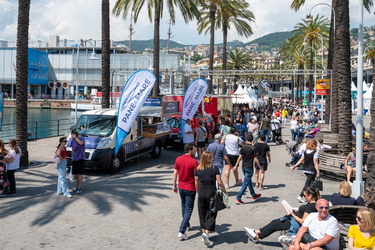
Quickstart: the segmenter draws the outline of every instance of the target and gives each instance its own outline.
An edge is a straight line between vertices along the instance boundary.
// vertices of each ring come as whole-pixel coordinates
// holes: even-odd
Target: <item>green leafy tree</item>
[[[249,5],[245,0],[225,0],[218,3],[217,8],[215,23],[215,29],[222,29],[223,35],[223,63],[222,70],[226,71],[227,59],[227,47],[228,31],[233,25],[239,35],[243,36],[248,37],[253,34],[252,29],[249,23],[254,21],[254,15],[249,9],[248,11]],[[202,13],[202,18],[198,24],[198,31],[200,34],[204,32],[207,34],[211,27],[210,18],[210,12],[204,11]],[[222,94],[226,93],[225,81],[222,90]]]
[[[241,49],[240,48],[236,48],[236,49],[229,52],[228,55],[229,59],[228,61],[228,65],[227,65],[229,70],[247,70],[252,68],[252,58],[250,54],[245,52]],[[240,79],[240,75],[235,75],[234,91],[236,91],[238,85],[237,84]]]
[[[113,9],[114,16],[118,16],[122,13],[124,18],[126,18],[129,12],[133,13],[133,17],[135,22],[137,22],[140,12],[143,6],[146,5],[148,14],[149,20],[154,23],[154,46],[153,59],[154,73],[156,77],[156,81],[152,91],[152,96],[159,96],[159,80],[160,57],[160,21],[162,17],[164,9],[164,5],[166,5],[168,13],[169,13],[171,22],[174,24],[176,15],[175,11],[175,7],[179,8],[186,23],[194,18],[199,19],[199,14],[198,10],[196,6],[196,1],[190,0],[166,0],[168,1],[160,0],[117,0]]]

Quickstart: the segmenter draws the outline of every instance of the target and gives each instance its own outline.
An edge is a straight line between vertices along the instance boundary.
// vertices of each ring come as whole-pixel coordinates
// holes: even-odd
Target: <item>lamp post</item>
[[[79,66],[79,58],[80,52],[79,54],[80,47],[82,47],[84,42],[86,42],[90,44],[92,46],[93,50],[93,51],[89,59],[90,60],[98,60],[95,53],[95,47],[92,42],[91,42],[87,40],[81,40],[77,47],[76,66],[76,92],[75,109],[75,124],[77,121],[78,101],[78,90]]]
[[[316,57],[317,53],[316,49],[310,46],[309,47],[305,47],[302,51],[302,54],[304,54],[304,52],[306,49],[310,49],[314,50],[315,55],[314,58],[315,56],[314,65],[314,70],[316,70]],[[314,100],[316,103],[316,89],[314,92]],[[314,83],[315,81],[315,73],[313,77]],[[310,92],[310,89],[309,90]]]
[[[316,6],[320,5],[324,5],[330,7],[332,11],[334,18],[333,17],[334,27],[333,25],[334,29],[334,33],[335,33],[335,29],[336,25],[335,26],[336,18],[335,11],[333,7],[330,5],[326,3],[319,3],[315,5],[310,9],[308,16],[307,14],[305,23],[310,24],[312,21],[312,17],[311,12]]]
[[[352,196],[357,197],[361,195],[364,190],[363,186],[364,186],[362,177],[363,159],[363,114],[363,80],[362,82],[363,76],[363,0],[359,0],[359,15],[358,46],[358,58],[357,79],[358,83],[357,90],[357,109],[356,132],[356,179],[354,179]]]
[[[306,46],[307,44],[306,40],[310,34],[316,34],[321,37],[322,54],[321,58],[322,62],[321,61],[322,65],[322,69],[324,69],[324,46],[323,37],[320,33],[313,31],[311,32],[310,32],[305,36],[303,45]],[[308,104],[309,102],[309,107],[310,109],[311,93],[311,87],[310,87],[312,83],[310,83],[309,86],[309,97]],[[313,80],[311,77],[310,82]],[[322,73],[322,79],[323,77],[323,71]],[[314,100],[315,102],[317,101],[315,100]]]
[[[138,59],[137,66],[138,70],[140,69],[139,64],[142,58],[146,58],[150,61],[149,64],[148,70],[153,71],[154,69],[152,65],[152,60],[149,56],[143,55]]]

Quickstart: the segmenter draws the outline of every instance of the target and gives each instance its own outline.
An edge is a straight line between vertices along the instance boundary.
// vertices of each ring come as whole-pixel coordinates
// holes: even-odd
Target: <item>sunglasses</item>
[[[68,140],[64,140],[61,142],[68,142]]]
[[[319,209],[322,210],[324,209],[329,210],[329,207],[321,206],[320,205]]]
[[[356,215],[356,220],[361,221],[363,220],[361,217],[357,216]]]

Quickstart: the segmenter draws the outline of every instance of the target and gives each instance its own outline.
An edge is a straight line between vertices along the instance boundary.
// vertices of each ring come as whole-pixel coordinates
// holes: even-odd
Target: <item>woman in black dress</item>
[[[217,213],[212,213],[209,208],[210,200],[214,195],[216,191],[216,181],[221,189],[225,194],[226,192],[225,187],[221,179],[219,169],[212,166],[213,158],[212,152],[204,151],[201,157],[199,166],[197,168],[195,175],[195,182],[196,190],[198,194],[198,210],[200,222],[200,226],[202,231],[202,239],[207,247],[211,244],[209,240],[209,232],[215,230],[215,224]]]
[[[320,177],[320,172],[318,162],[317,140],[312,140],[308,141],[306,145],[306,149],[303,154],[301,158],[292,168],[292,170],[295,170],[299,165],[303,163],[304,164],[303,171],[306,176],[306,179],[304,187],[305,188],[310,186],[315,177]],[[306,202],[303,196],[303,188],[300,194],[297,198],[301,203]]]

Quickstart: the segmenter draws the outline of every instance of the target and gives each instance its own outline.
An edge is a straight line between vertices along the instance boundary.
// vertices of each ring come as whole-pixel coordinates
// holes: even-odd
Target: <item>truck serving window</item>
[[[93,115],[82,115],[72,129],[72,132],[77,132],[82,136],[91,136],[106,137],[112,134],[116,126],[117,117],[115,116]]]

